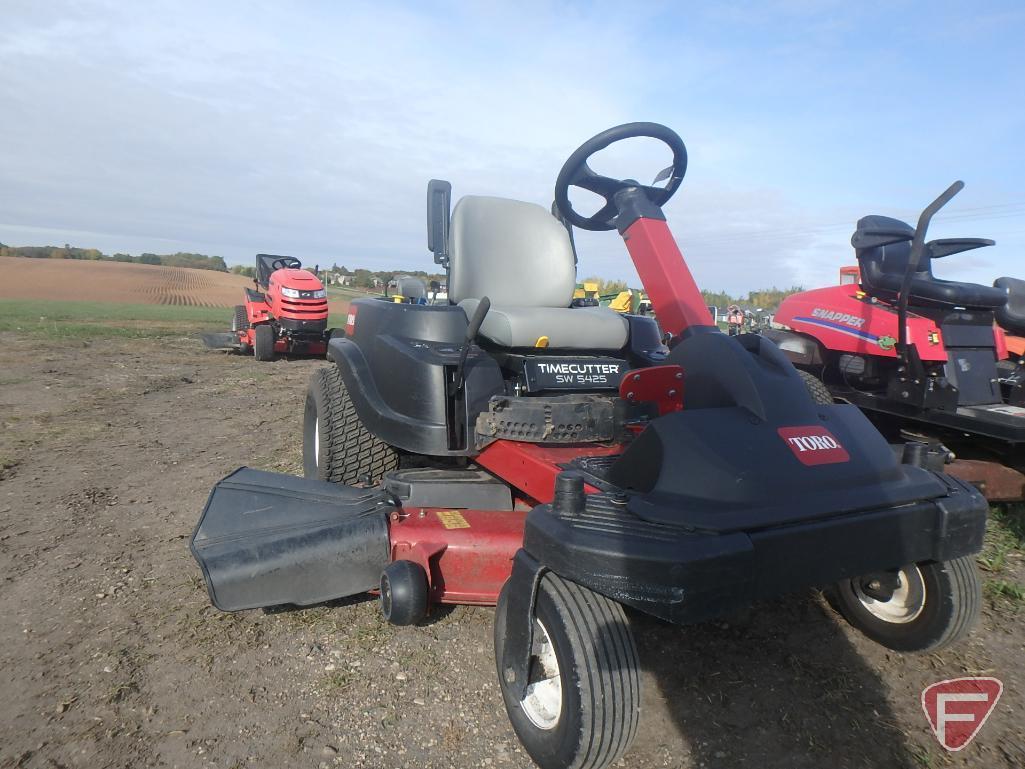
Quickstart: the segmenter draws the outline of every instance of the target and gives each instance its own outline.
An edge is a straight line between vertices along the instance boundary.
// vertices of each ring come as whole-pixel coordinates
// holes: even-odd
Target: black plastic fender
[[[344,338],[331,338],[326,355],[338,368],[352,403],[365,427],[380,440],[402,450],[434,456],[476,454],[471,433],[478,413],[487,410],[490,396],[504,393],[504,382],[497,362],[477,346],[472,345],[466,362],[464,391],[455,394],[453,380],[468,322],[464,311],[459,306],[398,304],[377,299],[358,299],[350,307],[351,323]]]
[[[501,667],[500,674],[508,685],[522,697],[529,682],[529,672],[530,650],[532,646],[536,597],[540,581],[547,569],[525,550],[521,548],[514,556],[512,573],[504,589],[506,593],[506,637],[502,661],[498,661]]]

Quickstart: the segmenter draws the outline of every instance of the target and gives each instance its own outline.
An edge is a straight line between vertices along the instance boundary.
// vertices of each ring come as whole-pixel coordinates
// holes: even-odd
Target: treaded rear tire
[[[900,624],[885,621],[874,615],[865,607],[854,591],[855,580],[844,580],[825,593],[829,602],[854,627],[872,640],[894,651],[916,653],[933,652],[953,644],[967,635],[978,619],[982,601],[981,586],[974,557],[966,556],[947,561],[917,564],[925,589],[925,598],[921,613],[916,619]]]
[[[232,327],[232,331],[237,333],[248,330],[250,326],[245,306],[241,305],[234,306],[234,314]]]
[[[249,330],[250,326],[246,309],[244,305],[238,305],[234,307],[234,313],[232,325],[232,332],[236,334],[238,340],[240,353],[247,355],[252,352],[251,346],[239,336],[241,333]]]
[[[817,404],[828,405],[833,405],[835,402],[830,392],[820,378],[804,370],[798,369],[798,372],[805,384],[812,398]]]
[[[364,482],[378,484],[385,472],[398,468],[400,455],[397,450],[380,440],[366,429],[355,409],[337,367],[332,365],[318,369],[312,374],[307,393],[304,415],[303,465],[305,477],[355,486]]]
[[[265,323],[255,327],[254,356],[257,361],[270,361],[274,359],[274,332],[270,325]]]
[[[535,617],[544,625],[558,661],[562,698],[557,722],[550,728],[541,728],[530,719],[512,688],[507,684],[501,670],[507,632],[507,587],[500,593],[495,618],[495,650],[499,681],[506,709],[515,732],[530,756],[543,769],[603,769],[621,758],[629,748],[637,732],[641,700],[639,665],[637,650],[622,605],[550,572],[544,575],[538,588]]]

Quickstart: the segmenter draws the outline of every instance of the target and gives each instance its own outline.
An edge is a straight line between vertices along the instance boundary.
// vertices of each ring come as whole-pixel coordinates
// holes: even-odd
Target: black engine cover
[[[729,337],[720,333],[704,333],[687,338],[675,348],[668,362],[682,365],[685,372],[685,409],[655,419],[610,469],[609,480],[618,487],[637,492],[629,502],[631,512],[648,521],[720,533],[784,524],[944,496],[945,486],[933,473],[898,463],[885,440],[856,406],[816,404],[793,366],[774,344],[756,335]]]

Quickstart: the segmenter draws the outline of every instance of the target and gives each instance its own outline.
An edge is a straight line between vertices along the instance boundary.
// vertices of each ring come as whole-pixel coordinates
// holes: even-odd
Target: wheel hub
[[[542,730],[553,729],[558,723],[562,709],[562,684],[558,661],[551,639],[545,627],[540,621],[536,621],[530,671],[530,682],[520,703],[521,708],[533,725]]]
[[[905,624],[916,620],[923,610],[925,602],[925,587],[923,578],[917,566],[912,565],[899,570],[896,575],[895,583],[885,584],[886,581],[879,577],[874,577],[863,580],[853,580],[852,585],[854,594],[866,609],[874,616],[886,622],[897,624]]]

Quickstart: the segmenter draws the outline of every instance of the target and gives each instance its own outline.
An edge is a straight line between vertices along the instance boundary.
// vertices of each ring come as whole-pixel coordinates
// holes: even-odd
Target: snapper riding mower
[[[528,753],[542,768],[606,767],[627,751],[637,729],[641,699],[639,660],[625,607],[680,624],[700,622],[764,598],[823,585],[850,623],[891,650],[923,652],[952,643],[966,635],[979,613],[980,587],[972,555],[981,547],[988,507],[973,487],[921,466],[921,453],[909,450],[903,463],[862,413],[810,387],[779,349],[761,335],[728,336],[716,329],[661,210],[681,184],[688,160],[684,143],[674,131],[654,123],[633,123],[606,130],[573,152],[557,177],[554,200],[564,222],[590,231],[619,230],[671,345],[665,347],[653,319],[591,306],[572,307],[576,261],[568,227],[541,205],[493,197],[465,196],[450,213],[451,185],[437,180],[428,185],[428,246],[447,271],[450,305],[418,305],[367,298],[352,302],[344,337],[330,340],[327,366],[311,379],[304,419],[304,478],[240,468],[215,485],[190,542],[215,606],[230,611],[280,604],[305,605],[376,590],[386,620],[401,625],[417,623],[439,603],[495,605],[494,644],[499,684],[510,721]],[[597,152],[632,137],[651,137],[669,146],[673,160],[660,187],[598,175],[587,162]],[[568,197],[571,186],[598,193],[606,203],[591,217],[579,214]]]
[[[1008,348],[1021,342],[1007,334],[1025,335],[1025,281],[1002,277],[991,286],[943,280],[933,276],[933,261],[962,252],[995,244],[992,240],[977,238],[924,240],[932,216],[964,186],[958,181],[924,210],[916,227],[890,217],[875,215],[860,219],[851,241],[859,262],[858,269],[845,272],[855,278],[840,285],[791,295],[781,305],[774,320],[786,329],[766,332],[797,367],[820,380],[835,399],[860,406],[893,441],[903,435],[932,445],[928,452],[940,463],[954,454],[961,458],[947,469],[954,474],[981,484],[992,501],[1020,501],[1025,491],[1025,365]]]
[[[328,308],[325,288],[316,275],[302,268],[300,260],[294,257],[269,254],[256,254],[255,288],[245,288],[245,304],[235,306],[231,334],[206,334],[203,338],[208,347],[237,349],[244,354],[253,353],[256,360],[269,362],[278,354],[300,354],[321,355],[325,353],[331,333],[327,328]]]

